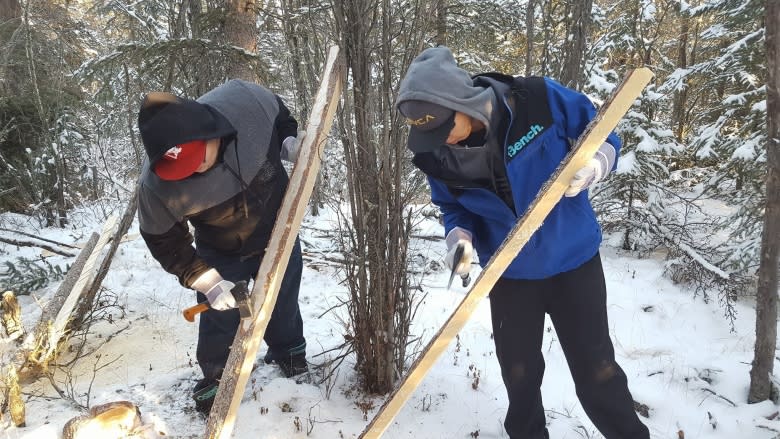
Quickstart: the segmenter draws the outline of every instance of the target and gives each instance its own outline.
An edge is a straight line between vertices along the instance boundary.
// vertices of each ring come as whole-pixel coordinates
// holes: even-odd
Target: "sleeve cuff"
[[[464,239],[470,241],[472,240],[472,234],[469,230],[456,226],[448,233],[445,239],[446,244],[448,249],[452,248],[458,241]]]
[[[282,145],[282,149],[280,155],[280,159],[292,162],[295,159],[293,151],[295,147],[296,137],[288,136],[283,140]]]

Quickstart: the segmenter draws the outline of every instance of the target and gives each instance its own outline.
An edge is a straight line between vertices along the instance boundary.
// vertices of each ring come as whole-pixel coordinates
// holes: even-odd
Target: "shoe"
[[[207,416],[208,416],[213,405],[218,388],[218,381],[211,379],[204,379],[199,380],[194,389],[194,392],[192,397],[195,402],[195,407],[196,411]]]
[[[299,353],[286,356],[283,358],[266,356],[265,360],[266,364],[275,363],[279,366],[283,374],[287,378],[291,378],[308,372],[308,363],[305,356],[305,353]]]

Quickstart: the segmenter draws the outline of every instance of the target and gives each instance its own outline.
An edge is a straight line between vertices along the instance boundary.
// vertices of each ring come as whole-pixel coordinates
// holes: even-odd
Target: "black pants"
[[[497,355],[508,395],[509,406],[504,426],[512,439],[535,439],[548,438],[540,388],[545,366],[542,350],[545,313],[550,315],[575,383],[577,395],[586,413],[606,439],[649,439],[649,432],[633,410],[633,400],[628,389],[626,375],[615,361],[613,346],[609,336],[606,303],[606,288],[599,253],[577,269],[542,280],[527,280],[499,279],[490,294],[492,322]]]
[[[267,357],[278,358],[289,354],[305,352],[306,343],[303,334],[303,325],[298,302],[299,291],[302,271],[302,260],[300,242],[296,239],[280,288],[276,303],[263,339],[269,347]],[[200,315],[199,336],[196,355],[206,381],[220,378],[227,360],[231,346],[238,328],[240,319],[238,310],[216,311],[210,309]],[[254,257],[244,261],[234,256],[228,257],[200,248],[198,253],[208,264],[217,269],[224,279],[234,281],[254,279],[260,264],[260,257]],[[199,303],[207,300],[203,294],[197,293]]]

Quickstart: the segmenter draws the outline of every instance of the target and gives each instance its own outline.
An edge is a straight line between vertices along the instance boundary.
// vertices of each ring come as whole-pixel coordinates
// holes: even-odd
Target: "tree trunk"
[[[0,19],[4,24],[6,20],[13,20],[17,21],[21,16],[21,7],[18,0],[0,0]]]
[[[748,402],[757,402],[769,399],[772,392],[770,376],[773,372],[777,330],[778,258],[780,243],[780,99],[778,92],[780,85],[780,64],[777,51],[780,44],[780,33],[777,28],[780,24],[780,0],[767,0],[765,6],[767,74],[767,156],[766,203],[758,279],[756,310],[756,333],[755,352],[750,373],[750,388],[748,398]]]
[[[526,44],[525,67],[525,76],[530,76],[532,71],[534,43],[535,21],[535,15],[534,11],[535,7],[535,0],[528,0],[526,11],[526,18],[525,22],[526,26]]]
[[[631,224],[630,223],[632,216],[633,210],[634,188],[634,184],[632,181],[628,186],[628,191],[629,193],[627,203],[627,223]],[[632,250],[631,233],[631,227],[626,227],[624,234],[622,248],[624,250]]]
[[[413,300],[407,279],[407,244],[411,230],[407,206],[410,202],[408,177],[409,167],[404,156],[406,136],[401,117],[393,107],[393,98],[396,94],[400,77],[423,45],[425,32],[436,25],[435,3],[427,1],[409,2],[406,6],[406,20],[399,20],[390,0],[371,1],[332,1],[333,14],[351,78],[351,89],[344,97],[343,109],[339,113],[339,133],[343,145],[346,168],[346,186],[351,212],[343,215],[348,230],[341,242],[346,259],[345,270],[351,297],[349,308],[352,331],[352,343],[357,359],[357,367],[364,390],[373,393],[389,392],[403,369]]]
[[[379,170],[377,164],[380,153],[374,132],[371,71],[370,34],[378,7],[375,2],[350,1],[334,2],[334,14],[340,23],[342,43],[345,52],[347,68],[351,75],[353,110],[350,115],[354,120],[354,140],[345,145],[345,152],[352,210],[354,242],[354,259],[349,282],[354,298],[358,299],[363,312],[354,312],[354,337],[358,368],[366,389],[371,392],[385,393],[392,389],[393,380],[387,377],[392,363],[386,362],[386,353],[392,350],[383,334],[387,319],[392,317],[384,314],[384,300],[390,293],[386,288],[386,278],[382,272],[385,268],[376,266],[375,254],[384,252],[386,240],[379,242],[375,239],[381,228],[380,197],[387,197],[379,191]]]
[[[282,0],[280,4],[282,9],[282,18],[281,23],[288,49],[290,68],[295,86],[295,95],[297,114],[297,120],[302,121],[308,120],[311,103],[311,97],[315,91],[314,88],[318,82],[315,72],[311,67],[318,69],[324,60],[320,54],[325,51],[325,47],[317,45],[318,39],[310,37],[309,33],[317,30],[310,23],[305,21],[311,14],[310,2],[298,0]],[[310,201],[310,211],[312,216],[318,216],[323,203],[323,190],[321,182],[324,171],[318,175]]]
[[[12,69],[9,59],[13,51],[10,47],[10,43],[11,37],[20,24],[22,15],[21,8],[18,0],[0,0],[0,42],[4,46],[2,51],[0,51],[0,78],[5,78],[0,83],[0,90],[6,96],[11,96],[12,89],[15,87],[13,77],[17,75],[9,74]]]
[[[686,115],[688,114],[686,110],[687,102],[687,85],[679,91],[675,92],[674,104],[672,118],[672,123],[675,127],[675,135],[678,142],[683,142],[685,134],[685,127],[687,126]],[[678,53],[677,62],[677,68],[683,69],[688,66],[687,58],[690,17],[686,14],[679,15],[681,29],[677,46]]]
[[[257,15],[254,0],[225,0],[226,22],[224,29],[225,42],[241,48],[252,54],[257,54],[257,34],[256,25]],[[245,62],[233,62],[228,61],[227,70],[227,75],[229,79],[241,79],[249,81],[256,81],[256,75],[252,68],[252,64]]]
[[[553,24],[555,20],[553,17],[554,2],[546,2],[541,4],[542,12],[542,23],[541,28],[543,31],[543,36],[542,53],[540,65],[540,76],[549,76],[551,73],[556,72],[553,68],[557,63],[553,61],[553,56],[550,49],[554,43],[553,42]]]
[[[581,0],[583,1],[567,3],[572,8],[566,16],[568,21],[568,31],[563,46],[563,52],[565,57],[560,80],[562,84],[576,89],[582,86],[584,60],[590,29],[592,4],[592,0]]]
[[[436,21],[435,28],[436,32],[435,41],[437,45],[447,45],[447,8],[448,4],[447,0],[438,0],[436,3]]]

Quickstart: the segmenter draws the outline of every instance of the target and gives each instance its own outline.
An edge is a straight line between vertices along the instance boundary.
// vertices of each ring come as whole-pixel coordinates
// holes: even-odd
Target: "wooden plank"
[[[587,163],[627,111],[653,76],[649,69],[641,68],[631,71],[594,118],[580,137],[574,147],[537,195],[535,199],[482,271],[469,292],[440,330],[434,336],[414,363],[400,385],[383,405],[359,437],[369,439],[380,438],[425,376],[465,324],[481,302],[485,299],[497,281],[564,194],[575,173]]]
[[[15,357],[16,370],[23,380],[36,376],[40,371],[37,365],[38,354],[48,335],[48,330],[51,320],[55,318],[73,287],[78,280],[85,264],[100,237],[97,233],[93,233],[69,269],[59,287],[43,309],[35,329],[27,335]]]
[[[253,286],[254,318],[242,322],[233,343],[231,350],[208,421],[205,438],[229,438],[232,432],[238,409],[258,351],[277,299],[278,293],[297,234],[316,180],[323,152],[340,96],[344,72],[344,63],[337,46],[330,48],[319,90],[316,96],[299,154],[268,245]]]
[[[127,232],[134,221],[138,202],[138,184],[129,199],[125,209],[111,238],[111,243],[92,281],[87,287],[81,298],[79,305],[72,315],[72,319],[68,326],[73,327],[80,327],[83,323],[85,318],[93,308],[95,299],[99,291],[103,281],[108,272],[119,245],[123,242],[134,239],[140,235],[136,234],[127,236]]]
[[[46,370],[48,364],[56,355],[56,351],[62,339],[66,333],[66,327],[72,316],[74,310],[86,288],[94,278],[96,263],[101,255],[103,249],[112,236],[117,224],[117,216],[111,216],[104,224],[100,235],[93,234],[93,238],[89,242],[69,271],[65,279],[43,312],[34,332],[23,345],[21,351],[23,358],[18,359],[23,364],[19,372],[20,378],[27,380]]]
[[[54,352],[58,347],[60,339],[65,334],[65,328],[78,301],[90,281],[94,278],[96,263],[101,254],[103,249],[113,234],[114,229],[117,223],[117,216],[111,216],[104,224],[98,242],[88,258],[78,279],[59,312],[49,328],[48,346],[44,354],[39,360],[46,362],[54,356]]]

